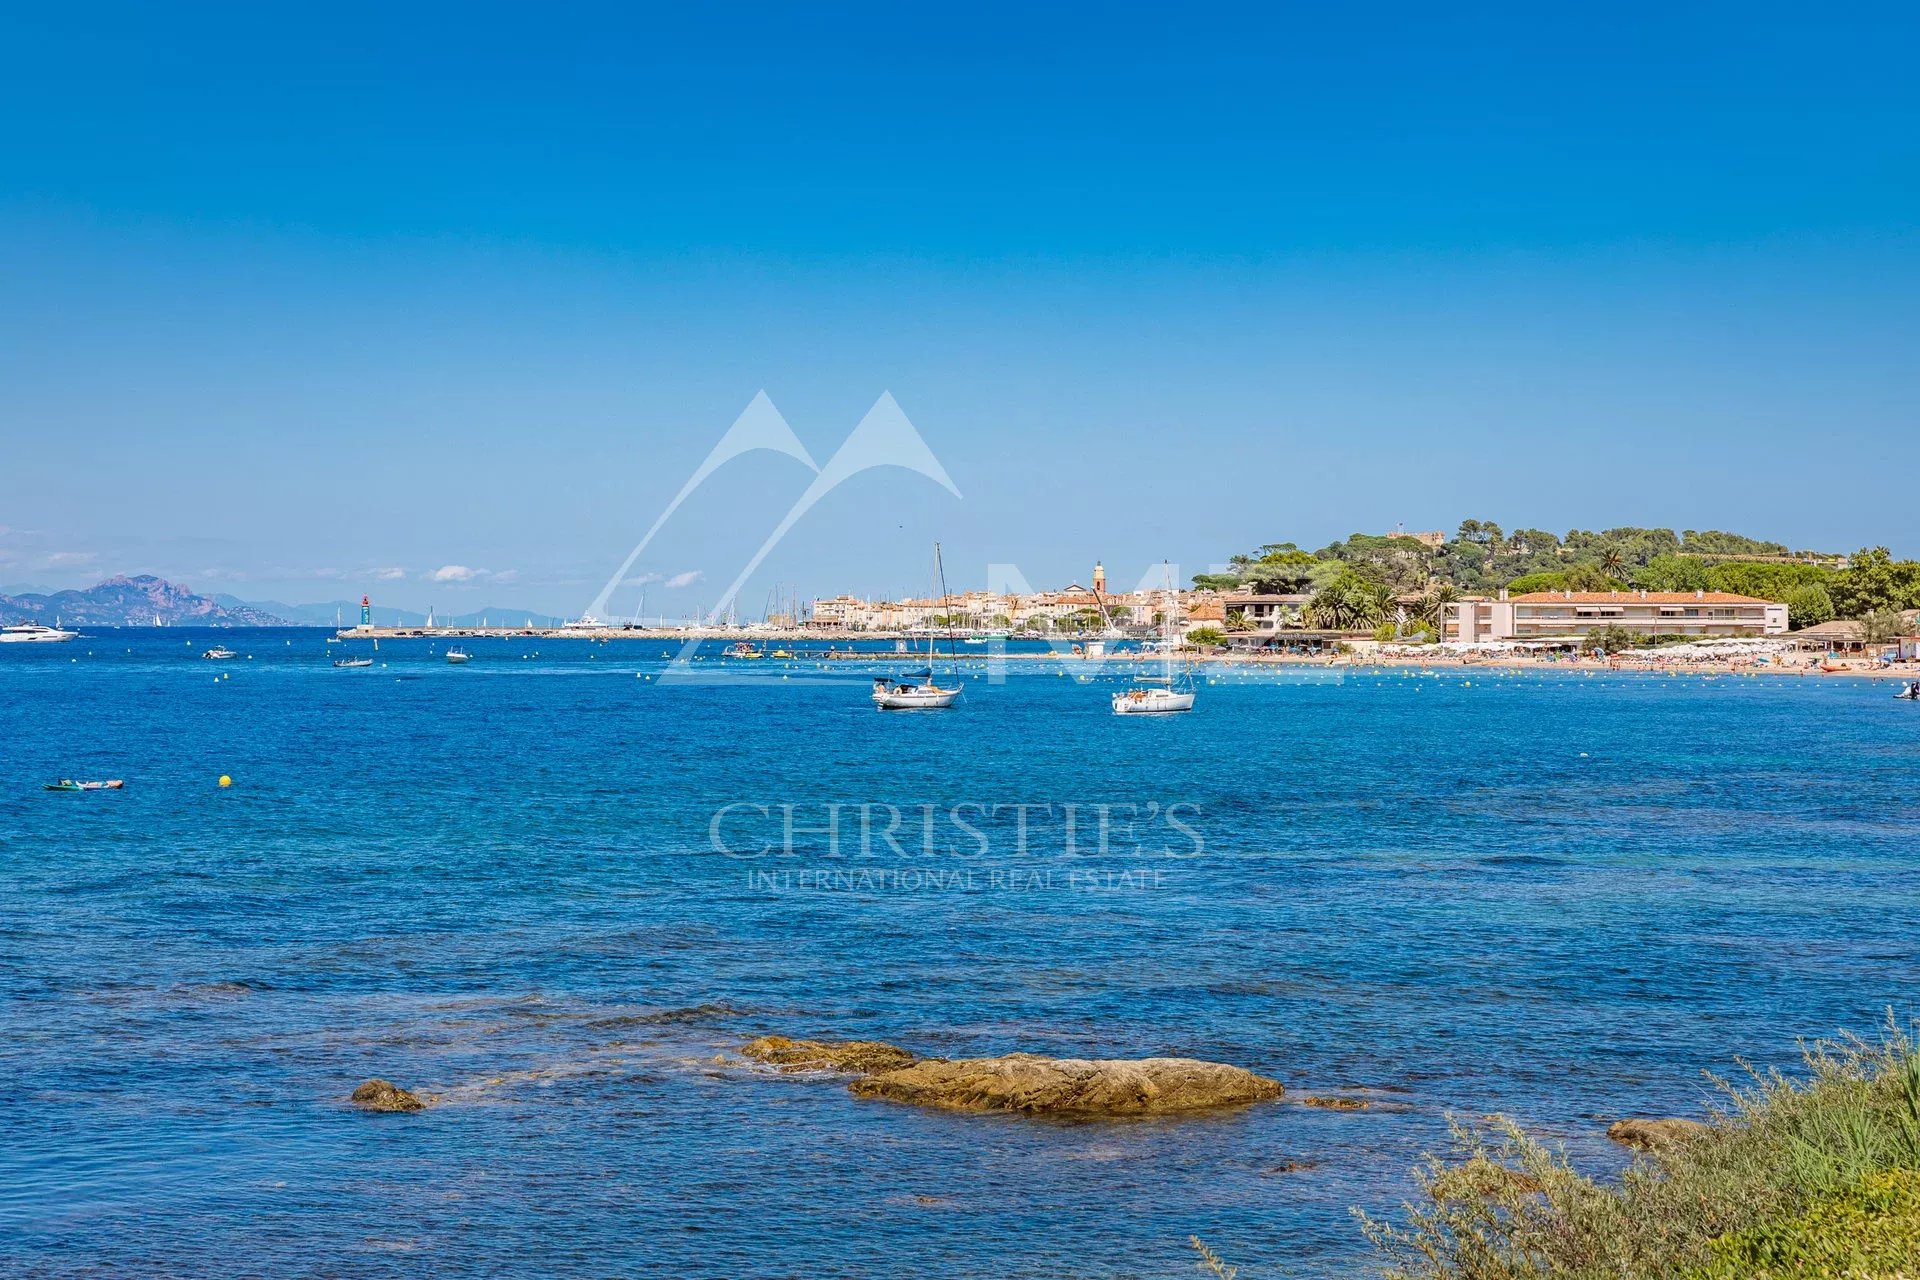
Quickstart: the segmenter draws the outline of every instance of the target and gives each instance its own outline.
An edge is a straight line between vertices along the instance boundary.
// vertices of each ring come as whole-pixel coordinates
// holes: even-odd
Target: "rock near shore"
[[[1057,1059],[1028,1054],[1013,1054],[994,1058],[925,1061],[858,1079],[849,1086],[854,1094],[952,1110],[1072,1116],[1140,1116],[1199,1111],[1278,1098],[1285,1092],[1279,1082],[1234,1066],[1180,1058],[1121,1060]]]
[[[850,1041],[836,1042],[792,1039],[783,1036],[771,1035],[758,1038],[744,1045],[741,1051],[749,1058],[779,1066],[782,1070],[795,1072],[815,1070],[848,1072],[862,1075],[889,1071],[910,1065],[916,1060],[913,1054],[896,1046],[876,1041]]]
[[[1607,1136],[1614,1141],[1637,1150],[1650,1152],[1668,1149],[1686,1143],[1706,1132],[1707,1126],[1697,1121],[1675,1118],[1631,1118],[1615,1122],[1607,1129]]]
[[[353,1103],[373,1111],[403,1113],[425,1110],[425,1103],[416,1095],[385,1080],[376,1078],[366,1081],[354,1090],[350,1099]]]

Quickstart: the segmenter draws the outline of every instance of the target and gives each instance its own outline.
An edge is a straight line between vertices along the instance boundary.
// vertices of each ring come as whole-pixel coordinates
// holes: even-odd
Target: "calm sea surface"
[[[975,679],[951,713],[874,713],[865,670],[703,660],[697,682],[663,681],[667,644],[484,640],[455,668],[427,641],[383,642],[375,669],[333,670],[324,632],[98,631],[70,645],[0,647],[0,1253],[7,1274],[1148,1277],[1191,1274],[1190,1233],[1253,1275],[1351,1275],[1368,1256],[1347,1207],[1392,1211],[1420,1152],[1445,1145],[1446,1113],[1511,1112],[1601,1170],[1618,1163],[1600,1131],[1619,1114],[1698,1113],[1705,1071],[1794,1061],[1794,1040],[1914,1012],[1920,967],[1920,708],[1867,681],[1466,672],[1218,674],[1190,717],[1120,718],[1107,713],[1115,672],[1083,682],[1053,663]],[[1380,1106],[1342,1115],[1286,1102],[1193,1120],[1084,1124],[934,1113],[850,1097],[841,1081],[746,1068],[732,1050],[766,1033],[881,1038],[931,1054],[1187,1055],[1241,1064],[1282,1078],[1291,1096],[1368,1089]],[[363,1115],[343,1098],[370,1075],[447,1097],[419,1116]],[[61,776],[126,778],[121,793],[43,793]],[[216,664],[197,655],[222,638],[243,657]]]

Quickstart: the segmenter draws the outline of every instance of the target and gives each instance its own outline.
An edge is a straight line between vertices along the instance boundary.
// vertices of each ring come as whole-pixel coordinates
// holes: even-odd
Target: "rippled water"
[[[1699,1111],[1705,1070],[1793,1060],[1793,1040],[1912,1011],[1920,961],[1920,710],[1866,681],[1474,672],[1222,675],[1189,717],[1111,717],[1112,674],[1083,684],[1054,664],[1017,665],[1002,685],[977,677],[956,711],[882,716],[867,707],[865,670],[705,661],[700,683],[662,682],[663,644],[492,640],[454,669],[426,641],[385,643],[374,670],[333,671],[321,631],[225,633],[241,660],[201,662],[213,633],[134,631],[0,651],[0,1250],[15,1273],[288,1275],[1135,1276],[1187,1274],[1190,1232],[1253,1272],[1347,1275],[1367,1256],[1347,1206],[1392,1210],[1420,1151],[1444,1144],[1446,1112],[1508,1111],[1606,1167],[1608,1117]],[[1238,1063],[1281,1077],[1291,1094],[1371,1089],[1374,1110],[1336,1114],[1285,1102],[1207,1118],[1087,1125],[925,1112],[850,1096],[839,1081],[748,1069],[731,1052],[755,1033],[885,1038],[926,1053],[1182,1054]],[[446,1098],[415,1117],[359,1114],[343,1097],[374,1074]],[[1099,805],[1181,806],[1202,847],[1153,817],[1097,846]],[[906,855],[858,842],[859,805],[903,811]],[[974,873],[854,882],[810,875],[834,867]],[[127,778],[119,794],[42,793],[59,776]],[[802,831],[782,855],[779,805],[815,829],[842,802],[840,835]],[[1012,809],[950,825],[953,806],[1033,805],[1023,852]],[[935,807],[936,850],[920,852],[921,805]]]

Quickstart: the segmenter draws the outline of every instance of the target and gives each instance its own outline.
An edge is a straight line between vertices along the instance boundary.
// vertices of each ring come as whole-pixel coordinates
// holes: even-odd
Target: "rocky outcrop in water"
[[[376,1112],[416,1112],[425,1109],[425,1104],[418,1096],[383,1079],[374,1078],[367,1081],[356,1088],[351,1095],[351,1101],[355,1104]]]
[[[914,1055],[896,1046],[876,1041],[850,1041],[838,1042],[791,1039],[783,1036],[771,1035],[758,1038],[743,1046],[742,1052],[750,1058],[778,1066],[785,1071],[830,1070],[864,1075],[904,1067],[916,1061]]]
[[[1340,1111],[1353,1111],[1370,1109],[1372,1103],[1366,1099],[1343,1096],[1309,1096],[1302,1100],[1303,1106]]]
[[[1036,1115],[1091,1116],[1143,1116],[1207,1110],[1278,1098],[1285,1092],[1279,1082],[1234,1066],[1180,1058],[1117,1060],[1060,1059],[1028,1054],[1012,1054],[993,1058],[925,1061],[861,1078],[849,1086],[856,1095],[953,1110],[1002,1111]]]
[[[1615,1122],[1607,1129],[1607,1136],[1614,1141],[1636,1150],[1652,1152],[1681,1145],[1706,1132],[1707,1126],[1696,1121],[1676,1118],[1631,1118]]]

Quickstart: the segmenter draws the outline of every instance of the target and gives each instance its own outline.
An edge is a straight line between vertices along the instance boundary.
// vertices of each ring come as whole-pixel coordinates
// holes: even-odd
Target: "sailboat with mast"
[[[1192,711],[1195,700],[1195,692],[1190,678],[1182,671],[1176,675],[1175,657],[1174,620],[1178,607],[1177,593],[1173,586],[1171,568],[1167,565],[1167,598],[1163,613],[1162,639],[1159,647],[1163,657],[1163,674],[1159,676],[1138,676],[1130,688],[1112,695],[1112,709],[1115,714],[1164,714]]]
[[[897,677],[875,676],[871,698],[879,710],[950,708],[962,691],[953,652],[953,634],[951,628],[946,629],[952,687],[944,687],[937,683],[933,670],[936,629],[930,627],[927,632],[926,667]],[[938,592],[936,608],[945,608],[947,595],[939,545],[936,541],[934,548],[934,582]]]

